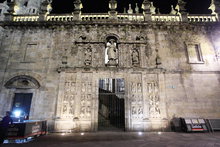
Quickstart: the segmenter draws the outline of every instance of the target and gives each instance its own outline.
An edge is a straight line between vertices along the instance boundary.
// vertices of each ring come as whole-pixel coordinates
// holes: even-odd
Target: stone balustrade
[[[117,16],[118,20],[122,20],[135,21],[144,21],[144,16],[141,14],[118,14]]]
[[[191,22],[214,22],[218,21],[218,17],[215,15],[188,15],[188,21]]]
[[[161,14],[157,15],[159,14],[155,14],[151,16],[152,21],[168,22],[170,21],[174,22],[178,22],[181,21],[181,17],[178,15],[167,15]]]
[[[181,16],[182,15],[174,15],[158,14],[155,14],[151,15],[151,20],[154,22],[178,22],[182,21]],[[94,14],[90,13],[88,14],[84,13],[86,14],[81,14],[79,18],[82,21],[105,21],[109,19],[110,18],[109,14],[105,13],[96,13]],[[188,22],[217,22],[218,20],[218,16],[216,15],[191,15],[191,14],[187,16],[188,18]],[[116,15],[117,19],[120,21],[144,21],[144,15],[142,14],[130,14],[118,13],[120,14]],[[74,15],[72,14],[67,14],[51,15],[51,14],[46,16],[46,21],[57,21],[61,22],[70,21],[74,21]],[[13,17],[13,21],[18,22],[28,22],[39,21],[39,15],[14,15]]]
[[[48,15],[46,18],[47,21],[73,21],[74,17],[73,15]]]
[[[95,14],[90,13],[88,14],[84,13],[86,14],[82,14],[81,16],[81,20],[84,21],[95,21],[108,20],[109,19],[109,15],[104,13],[102,14],[97,13]]]
[[[15,15],[17,16],[13,16],[13,21],[17,22],[30,21],[28,22],[38,21],[39,17],[38,15],[24,16],[26,15]]]

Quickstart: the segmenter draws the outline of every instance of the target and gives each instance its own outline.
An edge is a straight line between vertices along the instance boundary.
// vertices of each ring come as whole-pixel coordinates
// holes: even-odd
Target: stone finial
[[[220,1],[214,0],[213,1],[214,4],[216,8],[215,12],[216,10],[216,13],[220,14]]]
[[[161,14],[160,11],[159,7],[158,9],[157,7],[157,14]]]
[[[124,7],[124,12],[122,13],[127,13],[126,7],[125,9]]]
[[[214,15],[217,14],[216,11],[216,7],[214,1],[215,0],[212,0],[209,8],[207,8],[213,12],[210,13]]]
[[[117,20],[117,10],[116,12],[117,6],[117,1],[115,0],[110,0],[109,3],[109,7],[110,11],[109,12],[108,11],[110,20]]]
[[[152,14],[151,11],[150,6],[151,8],[151,4],[149,0],[144,0],[142,4],[142,7],[145,21],[151,21],[152,20],[151,15]]]
[[[135,13],[139,13],[139,8],[137,3],[136,2]]]
[[[177,14],[177,11],[175,10],[173,5],[171,5],[171,10],[170,14],[175,15]]]
[[[177,4],[175,8],[175,9],[177,13],[175,14],[180,15],[180,8],[178,4]]]
[[[50,14],[51,10],[52,10],[52,6],[51,5],[52,1],[50,0],[45,0],[41,3],[40,10],[40,14],[45,14],[43,15]]]
[[[131,4],[129,4],[128,14],[133,14],[133,10],[131,6]]]
[[[150,12],[151,2],[148,0],[144,0],[142,4],[143,13],[146,14],[150,14]]]
[[[117,7],[117,1],[115,0],[110,0],[109,3],[109,8],[111,11],[115,11]]]
[[[150,13],[152,14],[156,14],[155,9],[156,11],[156,6],[155,8],[152,1],[150,4]]]
[[[181,18],[183,22],[187,22],[188,21],[187,14],[185,6],[186,6],[186,2],[185,2],[182,0],[178,0],[178,4],[176,5],[179,5],[179,11],[181,15]]]
[[[13,19],[13,15],[15,12],[15,8],[16,4],[14,0],[11,0],[7,1],[7,4],[9,8],[8,9],[6,14],[5,12],[5,19],[4,17],[5,21],[12,21]]]
[[[11,0],[7,1],[7,4],[9,8],[8,10],[8,14],[12,14],[11,15],[15,13],[15,6],[16,4],[14,0]]]
[[[74,3],[74,7],[75,7],[74,11],[76,12],[80,12],[83,7],[81,0],[76,0],[72,3]]]
[[[179,5],[181,15],[182,13],[186,13],[186,7],[185,9],[186,3],[186,2],[182,0],[179,0],[177,5]]]

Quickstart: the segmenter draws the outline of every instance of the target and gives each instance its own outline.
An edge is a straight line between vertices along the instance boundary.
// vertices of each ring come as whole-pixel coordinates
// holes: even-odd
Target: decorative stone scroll
[[[75,110],[74,105],[75,107],[76,91],[76,78],[75,74],[67,74],[66,77],[64,87],[64,93],[62,101],[61,113],[61,117],[64,118],[73,118],[74,114],[75,114]]]
[[[85,73],[82,75],[81,92],[81,96],[80,107],[81,105],[80,110],[80,118],[83,119],[91,119],[91,115],[92,99],[92,74],[90,73]]]
[[[159,106],[160,99],[159,98],[159,90],[158,83],[156,82],[149,82],[151,83],[147,83],[148,90],[149,104],[150,104],[149,108],[150,118],[160,118],[160,114],[161,114]]]

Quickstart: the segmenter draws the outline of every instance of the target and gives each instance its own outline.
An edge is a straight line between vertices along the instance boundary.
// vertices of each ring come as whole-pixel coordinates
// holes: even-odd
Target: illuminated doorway
[[[27,120],[29,118],[30,110],[32,99],[33,94],[31,93],[15,93],[15,95],[12,108],[12,115],[15,117],[26,117]],[[19,116],[16,116],[17,115]]]

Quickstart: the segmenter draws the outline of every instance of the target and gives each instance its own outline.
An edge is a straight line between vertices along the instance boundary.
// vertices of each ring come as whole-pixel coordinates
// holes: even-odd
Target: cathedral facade
[[[212,1],[210,8],[213,14],[199,15],[188,14],[184,7],[185,3],[180,0],[176,7],[172,9],[170,14],[157,14],[153,3],[145,0],[142,5],[143,13],[135,13],[130,7],[127,13],[116,13],[117,4],[116,0],[109,0],[109,13],[97,14],[85,14],[81,13],[82,4],[80,0],[74,1],[75,9],[72,14],[58,15],[50,14],[51,8],[50,1],[30,1],[17,2],[9,1],[1,4],[0,40],[0,114],[3,115],[5,111],[20,108],[32,120],[47,120],[49,130],[60,131],[68,130],[75,131],[96,131],[101,129],[106,130],[118,128],[128,131],[138,131],[169,130],[172,119],[177,117],[198,118],[220,118],[220,112],[220,53],[219,3]]]

